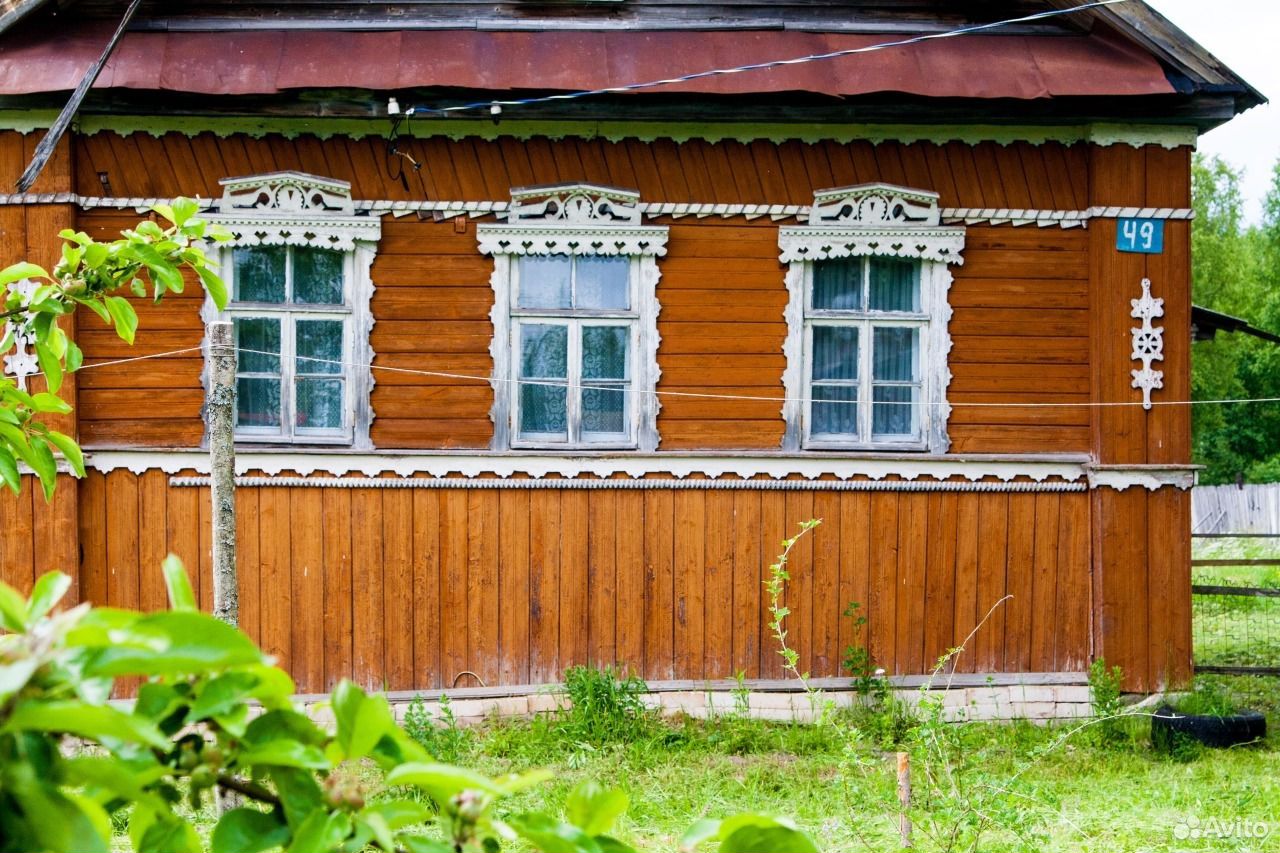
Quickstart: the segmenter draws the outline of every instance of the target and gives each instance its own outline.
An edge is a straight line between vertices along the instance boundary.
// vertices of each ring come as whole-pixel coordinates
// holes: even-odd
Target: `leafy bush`
[[[444,694],[439,701],[439,717],[434,717],[427,709],[421,696],[415,696],[406,710],[403,725],[405,733],[436,759],[448,763],[458,763],[469,750],[472,739],[468,731],[459,725],[448,696]]]
[[[57,572],[40,577],[28,599],[0,583],[0,813],[0,852],[108,853],[118,826],[137,853],[186,853],[206,848],[191,819],[211,791],[235,792],[246,804],[221,813],[207,843],[213,853],[244,853],[284,848],[288,853],[375,850],[415,853],[493,853],[512,840],[555,853],[624,853],[631,848],[607,835],[628,802],[623,794],[591,783],[575,790],[562,819],[539,812],[497,813],[509,797],[549,778],[545,770],[494,778],[434,760],[396,724],[386,701],[344,681],[329,700],[335,731],[327,732],[290,704],[295,684],[240,631],[198,611],[183,567],[172,555],[163,565],[172,610],[148,614],[82,605],[54,612],[71,583]],[[758,853],[813,849],[812,841],[783,821],[741,815],[720,826],[721,850],[745,849],[737,839],[750,837]],[[422,792],[430,802],[400,794],[371,802],[357,776],[377,773],[382,787],[409,787]],[[136,701],[130,709],[107,702],[117,678],[142,678]],[[249,703],[258,703],[262,713],[250,718]]]
[[[572,666],[564,674],[564,684],[571,706],[562,713],[558,726],[562,734],[578,742],[594,745],[636,741],[653,733],[656,715],[645,706],[641,697],[649,691],[646,683],[635,675],[621,673],[610,665],[602,669],[588,666]]]

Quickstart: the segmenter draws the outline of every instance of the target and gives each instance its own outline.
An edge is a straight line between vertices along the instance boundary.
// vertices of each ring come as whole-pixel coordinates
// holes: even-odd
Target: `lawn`
[[[682,832],[699,818],[748,811],[791,816],[829,851],[897,850],[897,816],[892,725],[881,715],[863,713],[820,726],[778,724],[728,715],[710,720],[679,719],[660,721],[643,714],[612,726],[607,740],[591,742],[591,733],[573,718],[494,722],[471,730],[437,729],[426,738],[440,756],[493,775],[539,766],[555,771],[552,781],[510,803],[512,810],[531,808],[559,812],[571,788],[588,778],[624,788],[631,803],[617,835],[642,850],[675,850]],[[955,773],[969,794],[921,805],[920,824],[936,818],[935,834],[948,832],[968,800],[1000,824],[1022,830],[1026,836],[996,827],[980,839],[979,850],[1089,851],[1280,850],[1280,753],[1274,738],[1259,746],[1223,751],[1199,751],[1174,758],[1153,753],[1146,738],[1146,719],[1134,718],[1110,745],[1099,744],[1090,729],[1067,737],[1065,728],[1015,724],[972,724],[950,728],[959,735],[949,767],[917,756],[917,772]],[[1268,822],[1274,833],[1270,843],[1234,838],[1178,838],[1174,832],[1195,827],[1187,820]],[[1280,707],[1280,680],[1222,676],[1211,683],[1273,716]],[[917,825],[917,850],[946,850]],[[928,787],[917,779],[917,792]]]
[[[1193,600],[1193,643],[1196,663],[1201,666],[1257,666],[1280,667],[1280,597],[1196,595]],[[1197,584],[1280,589],[1280,566],[1197,566],[1193,568],[1193,582]],[[1280,539],[1263,538],[1259,539],[1195,539],[1194,557],[1198,559],[1239,559],[1280,558]]]

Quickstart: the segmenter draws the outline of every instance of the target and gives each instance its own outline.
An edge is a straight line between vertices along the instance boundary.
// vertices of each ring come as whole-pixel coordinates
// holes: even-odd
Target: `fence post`
[[[235,397],[236,355],[233,342],[232,323],[228,321],[215,321],[208,324],[208,339],[210,343],[211,371],[207,411],[211,468],[213,607],[215,617],[234,626],[238,624],[238,589],[236,551],[234,420],[236,405]]]
[[[903,849],[913,848],[912,835],[912,823],[909,813],[911,794],[910,757],[908,752],[898,752],[896,756],[897,764],[898,797],[900,806],[899,823],[900,845]]]

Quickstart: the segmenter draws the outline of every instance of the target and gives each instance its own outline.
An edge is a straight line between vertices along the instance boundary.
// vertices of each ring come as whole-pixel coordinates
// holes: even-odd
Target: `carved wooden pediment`
[[[885,183],[871,183],[816,191],[809,215],[809,225],[814,226],[837,226],[866,228],[883,227],[927,227],[940,225],[939,195],[935,192],[907,188]]]
[[[223,189],[223,195],[217,204],[218,210],[225,213],[249,211],[331,215],[352,215],[354,211],[349,182],[293,171],[282,171],[262,175],[223,179],[219,182]]]
[[[226,246],[294,245],[345,251],[352,251],[357,241],[376,242],[380,235],[380,220],[375,216],[356,214],[349,182],[295,171],[284,171],[258,175],[220,180],[224,194],[217,202],[211,220],[224,226],[233,236]]]
[[[582,182],[511,189],[511,205],[507,217],[510,224],[546,224],[557,223],[569,225],[637,225],[641,223],[638,192]]]

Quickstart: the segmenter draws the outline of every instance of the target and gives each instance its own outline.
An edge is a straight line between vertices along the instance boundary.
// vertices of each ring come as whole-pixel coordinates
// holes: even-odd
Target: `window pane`
[[[812,305],[814,309],[831,310],[862,310],[862,283],[863,259],[859,257],[839,259],[818,261],[814,263]]]
[[[344,303],[344,254],[333,250],[299,247],[293,249],[293,298],[295,303],[335,305]]]
[[[630,257],[583,256],[576,259],[576,307],[591,309],[618,309],[625,310],[629,308],[629,277]]]
[[[563,386],[521,384],[520,389],[520,435],[541,434],[539,438],[567,439],[567,389]]]
[[[587,439],[604,434],[617,436],[626,434],[626,396],[624,384],[612,384],[608,387],[582,388],[582,425],[583,437]]]
[[[917,399],[918,389],[914,386],[873,386],[872,438],[892,437],[909,438],[917,438],[918,406],[913,405]]]
[[[233,249],[234,285],[233,300],[247,302],[282,303],[285,299],[285,249],[281,247],[251,247]]]
[[[246,427],[279,427],[281,423],[281,384],[279,379],[255,378],[240,377],[237,381],[237,426]]]
[[[296,369],[299,374],[340,374],[344,373],[343,356],[343,320],[306,320],[298,319],[295,326],[297,359]]]
[[[521,324],[520,329],[521,352],[520,377],[543,378],[558,378],[563,379],[567,377],[567,326],[547,324]]]
[[[263,317],[240,317],[233,320],[240,373],[261,373],[280,374],[280,360],[279,355],[281,344],[279,319]]]
[[[813,325],[813,356],[812,379],[817,380],[831,379],[846,380],[856,380],[858,376],[858,337],[859,331],[857,327],[845,326]]]
[[[582,375],[584,379],[627,379],[627,354],[629,338],[629,326],[583,326],[582,331]]]
[[[523,256],[518,259],[519,291],[518,305],[522,308],[567,308],[570,304],[571,257],[565,255]]]
[[[919,301],[919,266],[916,261],[874,257],[870,261],[870,310],[889,311],[918,312],[920,308]]]
[[[918,380],[918,328],[910,327],[876,327],[874,331],[873,362],[873,380],[912,382]]]
[[[848,437],[856,437],[858,430],[857,422],[858,414],[858,386],[841,385],[837,386],[814,384],[812,388],[812,422],[810,431],[812,435],[836,435]]]
[[[299,379],[296,383],[296,426],[300,428],[323,429],[342,429],[344,422],[344,382],[340,379]]]

